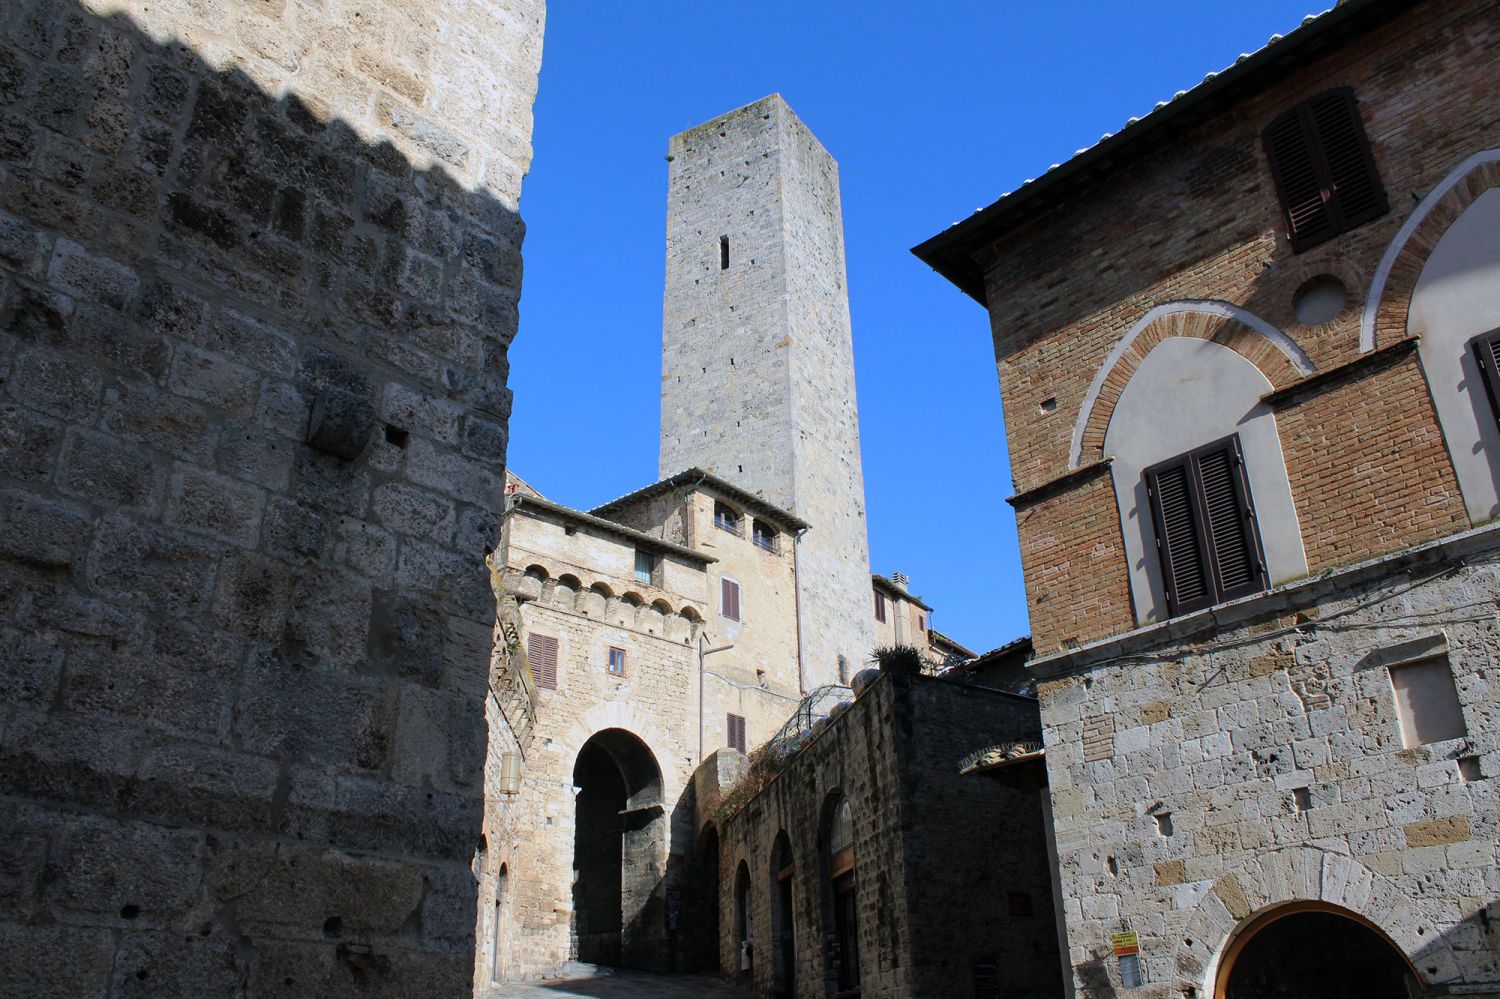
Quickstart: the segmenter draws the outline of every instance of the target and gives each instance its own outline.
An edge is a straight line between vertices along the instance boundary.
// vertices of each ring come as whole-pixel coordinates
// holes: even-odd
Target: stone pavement
[[[746,999],[748,993],[736,989],[715,978],[689,975],[665,975],[586,965],[569,965],[568,977],[538,982],[510,983],[494,988],[484,999]]]

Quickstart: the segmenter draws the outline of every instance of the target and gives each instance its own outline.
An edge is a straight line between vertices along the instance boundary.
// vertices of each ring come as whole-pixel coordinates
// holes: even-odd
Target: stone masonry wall
[[[504,351],[516,328],[522,230],[516,204],[527,167],[543,14],[542,0],[392,2],[16,0],[0,5],[0,551],[0,942],[0,994],[33,996],[462,995],[472,982],[487,683],[495,608],[482,560],[496,539],[509,405]],[[321,449],[305,444],[315,404]]]
[[[1478,0],[1450,4],[1420,3],[1376,29],[1305,61],[1241,101],[1159,144],[1157,150],[1111,168],[1109,179],[1068,197],[1065,209],[1019,225],[985,255],[992,328],[1016,490],[1026,494],[1068,474],[1072,436],[1081,416],[1089,428],[1079,465],[1097,462],[1107,409],[1147,342],[1130,350],[1104,385],[1101,414],[1083,413],[1089,386],[1120,339],[1157,304],[1211,299],[1241,308],[1286,334],[1320,373],[1360,358],[1360,323],[1379,261],[1421,198],[1471,154],[1500,146],[1500,109],[1488,99],[1488,55],[1500,36],[1500,9]],[[1412,394],[1411,369],[1397,366],[1361,378],[1353,388],[1309,394],[1277,415],[1282,444],[1294,481],[1318,485],[1296,499],[1311,573],[1466,527],[1429,401]],[[1388,215],[1298,255],[1289,248],[1259,133],[1282,110],[1325,89],[1353,87],[1391,208]],[[1113,560],[1079,557],[1100,545],[1101,527],[1118,514],[1106,490],[1064,501],[1068,518],[1024,514],[1019,518],[1034,634],[1041,652],[1119,632],[1132,624],[1128,595]],[[1327,273],[1348,289],[1348,306],[1329,323],[1305,327],[1293,314],[1293,294],[1306,280]],[[1278,390],[1300,377],[1290,364],[1237,323],[1218,323],[1219,329],[1178,334],[1212,336],[1252,357]],[[1373,531],[1368,517],[1350,517],[1347,498],[1383,496]],[[1406,334],[1404,306],[1391,320],[1381,308],[1380,347]],[[1108,596],[1110,606],[1085,608],[1061,596],[1072,592]],[[1037,551],[1053,547],[1078,554],[1066,560],[1036,558]],[[1399,412],[1379,400],[1399,397],[1411,402]]]
[[[1492,609],[1500,590],[1500,549],[1493,526],[1273,594],[1155,627],[1119,647],[1040,662],[1042,711],[1072,966],[1080,999],[1116,996],[1121,983],[1108,935],[1127,929],[1140,933],[1144,999],[1210,994],[1212,970],[1231,933],[1254,914],[1285,902],[1323,902],[1354,911],[1381,929],[1402,949],[1429,986],[1466,986],[1476,995],[1500,988],[1500,805],[1496,777],[1500,772],[1500,702],[1493,682],[1500,629]],[[1387,664],[1417,655],[1446,658],[1468,730],[1465,737],[1404,748]]]
[[[1037,790],[1018,790],[981,775],[959,775],[959,764],[965,755],[1004,740],[1037,737],[1040,725],[1036,702],[995,691],[926,677],[886,676],[873,685],[794,757],[762,791],[722,823],[720,894],[721,966],[739,969],[734,905],[735,872],[743,861],[750,872],[754,965],[748,978],[758,994],[771,994],[774,952],[772,928],[773,851],[780,832],[788,834],[794,866],[793,901],[797,997],[824,997],[832,965],[824,941],[832,926],[827,894],[826,821],[831,794],[849,796],[854,822],[862,995],[876,997],[972,995],[976,960],[998,961],[1007,999],[1056,995],[1060,982],[1043,819]],[[1011,892],[1027,894],[1034,905],[1030,917],[1010,914]]]

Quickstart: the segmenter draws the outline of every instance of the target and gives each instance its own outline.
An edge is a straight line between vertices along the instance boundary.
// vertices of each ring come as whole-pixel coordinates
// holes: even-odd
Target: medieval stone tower
[[[804,685],[809,687],[840,680],[840,656],[852,672],[867,658],[873,643],[867,533],[837,163],[777,94],[672,137],[670,148],[667,260],[664,305],[661,476],[697,465],[794,513],[813,526],[797,543],[797,578]]]

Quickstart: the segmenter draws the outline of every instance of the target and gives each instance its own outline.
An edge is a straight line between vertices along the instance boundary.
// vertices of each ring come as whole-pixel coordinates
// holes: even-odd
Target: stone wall
[[[1212,994],[1212,974],[1231,934],[1260,912],[1287,902],[1325,903],[1353,911],[1390,936],[1429,986],[1482,987],[1500,982],[1500,879],[1500,784],[1500,703],[1492,682],[1498,628],[1492,609],[1500,589],[1500,535],[1492,527],[1145,630],[1129,641],[1034,662],[1045,678],[1040,691],[1071,959],[1080,997],[1113,997],[1121,984],[1108,936],[1129,929],[1140,934],[1146,999]],[[1405,748],[1388,668],[1415,655],[1442,658],[1451,670],[1467,730],[1467,736]]]
[[[0,7],[0,499],[6,529],[0,541],[0,810],[4,811],[0,992],[18,995],[460,995],[471,988],[487,686],[495,607],[482,559],[496,539],[509,405],[504,351],[515,331],[521,271],[518,196],[527,167],[543,13],[542,1],[367,3],[12,0]]]
[[[960,775],[963,757],[1007,739],[1037,738],[1040,724],[1035,701],[983,688],[920,676],[885,676],[806,745],[756,796],[721,821],[720,894],[721,965],[729,975],[738,974],[739,952],[733,898],[735,872],[743,861],[751,874],[753,968],[744,978],[761,995],[772,990],[772,925],[773,848],[782,831],[791,844],[797,997],[823,997],[833,964],[824,937],[832,931],[826,850],[828,804],[837,794],[849,797],[854,823],[862,995],[873,997],[973,995],[976,964],[999,964],[1005,997],[1055,996],[1061,985],[1042,807],[1036,785],[1012,786],[979,774]]]

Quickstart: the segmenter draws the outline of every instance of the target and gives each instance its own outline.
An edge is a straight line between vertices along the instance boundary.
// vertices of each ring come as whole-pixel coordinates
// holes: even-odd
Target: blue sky
[[[876,572],[904,571],[936,611],[936,627],[979,651],[1028,632],[1014,516],[1004,501],[1012,490],[986,312],[910,255],[908,249],[1174,94],[1297,26],[1316,0],[1031,3],[942,0],[931,4],[761,0],[751,3],[674,0],[555,0],[550,4],[534,136],[535,160],[521,200],[528,227],[520,333],[510,352],[514,397],[508,464],[550,498],[578,508],[590,507],[655,480],[659,425],[659,361],[668,137],[778,90],[840,163],[872,563]]]

